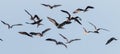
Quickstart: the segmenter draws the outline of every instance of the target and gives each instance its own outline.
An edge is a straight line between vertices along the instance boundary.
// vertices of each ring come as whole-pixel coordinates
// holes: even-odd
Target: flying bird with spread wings
[[[50,30],[52,29],[50,28],[48,28],[46,29],[40,33],[38,32],[30,32],[31,36],[32,35],[43,37],[45,33],[49,31]]]
[[[46,41],[48,41],[55,42],[57,46],[58,45],[62,45],[66,47],[67,49],[67,45],[62,42],[56,40],[51,38],[47,38]]]
[[[8,26],[8,29],[13,28],[15,26],[22,26],[24,24],[17,24],[11,25],[3,21],[1,21],[3,24]]]
[[[30,37],[34,37],[32,35],[27,32],[18,32],[19,34],[26,35]]]
[[[47,4],[40,4],[46,7],[49,7],[51,9],[61,6],[63,6],[59,4],[57,5],[52,5],[54,6]]]
[[[82,40],[80,39],[74,39],[68,40],[64,35],[60,34],[59,35],[67,41],[66,44],[71,43],[75,41]]]
[[[112,37],[106,42],[105,46],[106,45],[110,44],[113,40],[117,41],[118,40],[114,37]]]

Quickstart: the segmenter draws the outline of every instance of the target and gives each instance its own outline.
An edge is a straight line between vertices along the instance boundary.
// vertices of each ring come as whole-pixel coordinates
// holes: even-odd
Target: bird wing
[[[74,19],[72,16],[71,20],[73,20],[80,24],[81,25],[83,24],[75,17]]]
[[[70,24],[66,22],[68,21],[65,21],[58,25],[58,28],[63,28],[64,25],[68,24]]]
[[[71,43],[71,42],[80,40],[82,39],[73,39],[71,40],[67,43]]]
[[[48,4],[40,4],[47,7],[51,6]]]
[[[83,27],[83,29],[85,33],[85,34],[89,32]]]
[[[96,29],[99,30],[110,31],[108,29],[100,28]]]
[[[8,28],[12,27],[7,23],[3,21],[1,21],[3,24],[8,26]]]
[[[51,38],[47,38],[46,41],[51,41],[56,43],[57,45],[57,41],[56,40]]]
[[[71,17],[71,16],[69,12],[64,10],[60,10],[63,12],[67,14],[68,14],[68,18],[70,21]]]
[[[56,26],[60,25],[56,22],[57,21],[49,17],[47,17],[51,23],[52,22],[55,26]]]
[[[88,6],[85,8],[85,12],[86,11],[89,9],[94,9],[94,7],[92,6]]]
[[[15,25],[11,25],[11,29],[13,26],[22,26],[24,24],[13,24]]]
[[[91,23],[92,27],[93,25],[96,31],[97,29],[97,28],[93,23],[89,22],[90,25]]]
[[[80,12],[80,11],[84,11],[85,10],[79,8],[74,11],[73,12],[74,14]]]
[[[63,5],[54,5],[51,7],[58,7]]]
[[[68,40],[64,35],[60,34],[59,35],[68,42]]]
[[[43,32],[42,30],[42,35],[46,32],[52,29],[50,28],[45,29]]]
[[[110,38],[106,43],[106,45],[107,45],[114,40],[112,39],[114,38]]]
[[[37,18],[37,20],[40,20],[40,17],[38,15],[34,15],[34,18]]]
[[[4,40],[0,38],[0,41],[2,41]]]
[[[17,32],[20,34],[26,35],[30,37],[34,37],[33,36],[26,32]]]

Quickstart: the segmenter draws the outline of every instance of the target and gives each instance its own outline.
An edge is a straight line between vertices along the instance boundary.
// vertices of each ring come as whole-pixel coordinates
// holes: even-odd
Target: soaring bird
[[[106,42],[106,46],[107,45],[113,41],[114,40],[118,40],[114,37],[112,37]]]
[[[68,42],[66,42],[67,44],[72,42],[75,41],[82,40],[80,39],[74,39],[68,40],[64,35],[60,34],[59,35],[63,38]]]
[[[88,11],[88,9],[94,9],[94,7],[92,6],[87,6],[84,10],[84,12]]]
[[[30,37],[34,37],[32,35],[26,32],[18,32],[19,34],[26,35]]]
[[[59,28],[63,29],[64,27],[63,26],[67,24],[70,24],[72,22],[63,21],[65,22],[59,23],[55,20],[49,17],[47,17],[49,21],[53,23],[57,28]]]
[[[3,21],[1,21],[3,24],[8,26],[8,29],[13,28],[15,26],[22,26],[22,24],[17,24],[11,25]]]
[[[49,7],[51,9],[61,6],[63,6],[59,4],[57,5],[52,5],[54,6],[47,4],[40,4],[46,7]]]
[[[56,43],[56,45],[62,45],[66,47],[67,49],[67,45],[62,42],[56,40],[51,38],[47,38],[46,41],[51,41]]]
[[[45,33],[50,30],[52,29],[50,28],[48,28],[46,29],[40,33],[36,32],[30,32],[31,36],[32,35],[43,37],[44,33]]]
[[[99,30],[109,31],[109,30],[102,28],[98,28],[93,24],[90,22],[88,23],[90,24],[96,29],[93,31],[89,31],[90,34],[90,32],[93,33],[99,33]]]

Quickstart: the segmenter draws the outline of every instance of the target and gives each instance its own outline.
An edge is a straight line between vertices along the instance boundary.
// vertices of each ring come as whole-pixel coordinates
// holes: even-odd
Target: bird
[[[106,45],[110,44],[113,40],[117,41],[118,40],[114,37],[112,37],[106,42],[105,46]]]
[[[40,20],[32,22],[33,23],[25,22],[26,24],[37,25],[38,28],[39,26],[44,24],[40,23],[44,20],[41,19]]]
[[[2,41],[4,40],[0,38],[0,41]]]
[[[67,24],[70,24],[72,22],[63,21],[62,23],[58,23],[56,20],[49,17],[47,17],[49,21],[53,23],[56,27],[60,29],[64,29],[64,27],[63,26]]]
[[[72,17],[70,13],[69,12],[65,10],[61,10],[61,12],[66,13],[68,15],[67,20],[70,21],[71,17]]]
[[[85,11],[83,9],[77,8],[74,12],[73,10],[73,14],[79,13],[81,11]]]
[[[32,35],[43,37],[44,33],[45,33],[50,30],[52,29],[50,28],[48,28],[46,29],[40,33],[38,32],[30,32],[31,36]]]
[[[30,37],[34,37],[32,35],[26,32],[21,31],[23,32],[18,32],[19,34],[26,35]]]
[[[101,28],[97,28],[95,25],[90,22],[88,23],[90,24],[96,29],[93,31],[88,31],[90,34],[90,32],[93,33],[99,33],[99,30],[110,31],[107,29]]]
[[[71,43],[71,42],[80,40],[82,39],[74,39],[68,40],[64,35],[60,34],[59,34],[61,37],[67,41],[66,44]]]
[[[87,6],[84,10],[84,12],[88,11],[88,9],[94,9],[94,7],[92,6]]]
[[[71,17],[71,19],[70,20],[73,20],[80,24],[81,25],[83,24],[80,21],[82,21],[82,19],[79,16],[76,16],[76,17]],[[81,20],[79,21],[79,20]]]
[[[30,19],[33,21],[35,21],[35,19],[40,20],[40,17],[39,19],[38,15],[35,14],[33,17],[32,14],[31,14],[26,10],[24,9],[25,12],[29,15],[30,15]]]
[[[59,4],[57,5],[52,5],[54,6],[47,4],[40,4],[46,7],[49,7],[51,9],[61,6],[63,6]]]
[[[8,29],[13,28],[15,26],[22,26],[24,24],[15,24],[11,25],[1,20],[1,21],[3,24],[8,26]]]
[[[51,38],[47,38],[46,41],[51,41],[56,43],[56,45],[62,45],[66,47],[67,49],[67,45],[62,42],[56,40]]]

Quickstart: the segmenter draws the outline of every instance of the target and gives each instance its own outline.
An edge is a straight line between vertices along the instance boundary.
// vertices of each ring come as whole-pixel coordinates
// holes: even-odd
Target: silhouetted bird
[[[26,32],[18,32],[19,34],[26,35],[30,37],[34,37],[32,35]]]
[[[47,17],[49,21],[53,23],[57,28],[59,28],[63,29],[63,26],[67,24],[70,24],[72,22],[63,21],[65,22],[59,23],[55,20],[49,17]]]
[[[66,47],[67,49],[67,45],[64,44],[64,43],[51,38],[47,38],[46,41],[51,41],[56,43],[56,45],[62,45]]]
[[[63,38],[68,42],[66,42],[67,44],[72,42],[75,41],[82,40],[80,39],[74,39],[68,40],[64,35],[60,34],[59,35]]]
[[[114,37],[112,37],[106,42],[106,46],[107,45],[113,41],[114,40],[118,40]]]
[[[36,32],[30,32],[31,36],[32,35],[43,37],[44,33],[45,33],[50,30],[52,29],[50,28],[48,28],[46,29],[40,33]]]
[[[109,30],[102,28],[98,28],[93,24],[89,22],[89,24],[90,24],[96,29],[93,31],[88,31],[90,34],[90,32],[93,33],[99,33],[99,30],[102,30],[109,31]]]
[[[3,21],[1,21],[3,24],[8,26],[8,29],[13,28],[15,26],[22,26],[22,24],[17,24],[11,25]]]
[[[48,8],[52,9],[63,5],[54,5],[52,6],[48,4],[40,4],[46,7],[50,7]]]
[[[92,6],[87,6],[84,11],[85,12],[89,10],[87,9],[94,9],[94,7]]]
[[[79,17],[77,15],[76,17],[71,17],[71,19],[70,20],[73,20],[75,21],[81,25],[83,24],[80,21],[82,21],[82,19]],[[81,20],[79,21],[79,20]]]

